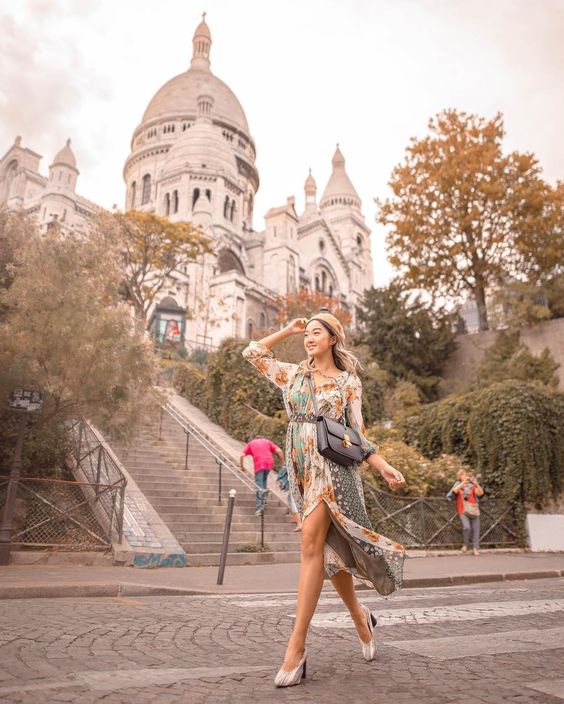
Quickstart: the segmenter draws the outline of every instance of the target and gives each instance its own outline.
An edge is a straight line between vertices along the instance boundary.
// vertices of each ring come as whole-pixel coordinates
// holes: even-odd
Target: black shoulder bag
[[[361,439],[359,433],[346,425],[346,412],[343,398],[343,423],[319,414],[315,392],[310,374],[308,380],[313,402],[316,419],[317,439],[318,451],[324,457],[340,465],[348,466],[362,461],[365,453],[361,445]]]

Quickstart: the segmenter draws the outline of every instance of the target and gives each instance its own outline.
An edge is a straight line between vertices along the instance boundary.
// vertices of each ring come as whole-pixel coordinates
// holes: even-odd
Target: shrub
[[[406,484],[393,493],[408,496],[444,496],[455,480],[457,471],[462,468],[467,468],[457,456],[444,454],[432,460],[425,457],[414,448],[397,438],[389,437],[380,441],[379,452],[391,465],[402,473],[406,480]],[[378,473],[367,469],[364,475],[366,479],[380,488],[389,491],[388,486]],[[377,433],[371,428],[368,436],[377,442]]]
[[[69,478],[67,462],[71,452],[71,439],[67,428],[63,422],[55,420],[39,425],[37,419],[31,419],[26,429],[22,451],[22,460],[21,475],[31,477]],[[13,415],[0,417],[0,474],[6,475],[10,472],[16,440],[18,419]]]
[[[541,384],[506,379],[483,390],[424,406],[418,413],[403,419],[401,429],[404,439],[427,457],[434,458],[443,453],[453,453],[460,456],[482,475],[483,482],[489,493],[514,501],[542,504],[558,497],[564,488],[564,395]]]

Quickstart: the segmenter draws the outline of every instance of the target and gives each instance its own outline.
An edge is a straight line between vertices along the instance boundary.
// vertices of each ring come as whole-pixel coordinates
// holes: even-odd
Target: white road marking
[[[551,649],[564,648],[564,627],[549,629],[533,629],[509,631],[497,633],[483,633],[471,636],[467,635],[461,636],[432,638],[400,641],[387,641],[386,645],[426,657],[443,661],[464,658],[520,652],[531,652]]]
[[[541,681],[525,685],[529,688],[540,692],[545,693],[564,700],[564,679],[556,679],[554,680],[549,680]]]
[[[413,594],[394,595],[388,598],[375,596],[373,592],[361,591],[357,593],[359,599],[362,603],[371,604],[376,608],[394,604],[398,602],[407,602],[432,598],[433,600],[459,598],[478,595],[484,595],[499,594],[500,590],[490,589],[479,589],[450,592],[440,595],[434,594],[426,594],[427,590]],[[296,604],[296,597],[286,598],[271,594],[271,598],[257,598],[250,595],[245,599],[233,600],[226,596],[232,605],[248,608],[270,608],[278,606],[292,606]],[[322,596],[321,596],[317,605],[322,606],[343,603],[339,596]],[[507,588],[512,593],[527,593],[532,590],[525,588]]]
[[[144,668],[131,670],[85,671],[69,674],[65,679],[48,679],[19,684],[11,687],[0,687],[0,695],[30,691],[76,687],[87,687],[91,690],[100,691],[112,691],[120,689],[144,687],[154,685],[173,683],[185,680],[205,678],[219,678],[231,675],[244,675],[248,673],[272,670],[272,665],[254,666],[246,666],[245,665],[229,667],[169,668]]]
[[[404,624],[423,625],[432,623],[456,621],[467,621],[506,617],[517,617],[545,613],[555,613],[564,611],[564,598],[553,600],[540,600],[472,603],[462,605],[430,606],[415,608],[389,609],[375,612],[379,626],[391,626]],[[351,628],[353,624],[347,611],[317,613],[312,620],[312,625],[321,628]]]

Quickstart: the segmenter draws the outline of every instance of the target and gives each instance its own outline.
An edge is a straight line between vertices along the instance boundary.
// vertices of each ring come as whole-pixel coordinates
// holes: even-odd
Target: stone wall
[[[476,368],[483,358],[485,351],[496,339],[499,331],[487,331],[479,333],[457,336],[458,347],[447,364],[444,375],[445,379],[443,389],[445,394],[461,390],[471,382]],[[557,371],[560,380],[559,389],[564,391],[564,318],[559,318],[541,323],[535,326],[521,329],[521,339],[535,355],[540,354],[544,348],[548,348],[553,358],[561,366]]]

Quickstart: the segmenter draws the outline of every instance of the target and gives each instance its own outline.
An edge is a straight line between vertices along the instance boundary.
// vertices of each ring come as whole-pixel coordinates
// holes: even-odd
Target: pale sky
[[[345,157],[347,171],[363,202],[363,212],[371,229],[376,285],[384,284],[392,273],[385,254],[383,230],[375,225],[374,196],[387,197],[390,172],[402,159],[410,137],[426,135],[428,118],[449,107],[490,117],[498,111],[505,113],[506,149],[535,152],[550,183],[564,177],[564,0],[199,0],[0,0],[0,154],[4,154],[19,133],[25,145],[43,155],[42,171],[45,175],[54,155],[70,136],[80,172],[77,190],[82,195],[106,207],[123,204],[125,190],[122,172],[133,132],[152,96],[167,80],[189,68],[193,34],[204,10],[212,34],[211,69],[234,90],[245,111],[256,146],[261,185],[256,200],[254,229],[262,229],[264,212],[295,194],[298,210],[303,208],[303,183],[311,166],[320,197],[330,174],[331,160],[337,141]]]

